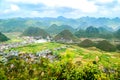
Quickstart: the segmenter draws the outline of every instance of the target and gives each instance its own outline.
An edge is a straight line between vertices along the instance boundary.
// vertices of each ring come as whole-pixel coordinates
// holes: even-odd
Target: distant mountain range
[[[51,25],[52,27],[54,23],[57,27],[63,28],[70,27],[71,27],[70,32],[72,28],[77,30],[81,29],[85,30],[87,27],[91,26],[98,27],[96,28],[101,27],[106,28],[108,30],[113,31],[111,30],[116,30],[120,28],[120,18],[112,18],[114,19],[107,18],[101,17],[103,18],[86,17],[82,17],[77,19],[67,18],[60,16],[61,17],[53,18],[48,17],[42,18],[37,17],[35,18],[20,18],[4,19],[0,19],[0,31],[3,32],[9,32],[18,31],[16,32],[21,31],[23,31],[29,27],[38,27],[49,31],[50,33],[51,31]],[[54,32],[57,33],[61,31],[61,30],[65,30],[63,29],[62,29],[59,31]],[[63,25],[67,27],[62,27],[60,26],[64,26]],[[74,31],[73,29],[72,31]]]

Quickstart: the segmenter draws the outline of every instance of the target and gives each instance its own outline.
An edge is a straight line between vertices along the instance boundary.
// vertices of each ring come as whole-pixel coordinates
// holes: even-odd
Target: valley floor
[[[120,78],[120,52],[106,52],[98,49],[94,47],[86,48],[82,48],[78,46],[75,44],[67,44],[52,42],[45,42],[41,43],[29,42],[25,43],[23,39],[20,41],[11,41],[15,43],[10,43],[12,42],[1,43],[0,45],[3,45],[4,43],[4,46],[9,45],[7,48],[0,52],[0,80],[22,80],[20,79],[27,80],[119,80]]]

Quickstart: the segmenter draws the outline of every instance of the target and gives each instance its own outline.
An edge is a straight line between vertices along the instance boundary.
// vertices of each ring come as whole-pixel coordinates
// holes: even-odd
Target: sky
[[[76,18],[88,16],[91,17],[107,17],[109,18],[120,17],[120,0],[0,0],[0,18],[7,18],[20,17],[24,18],[25,17],[56,17],[61,16],[69,18]]]

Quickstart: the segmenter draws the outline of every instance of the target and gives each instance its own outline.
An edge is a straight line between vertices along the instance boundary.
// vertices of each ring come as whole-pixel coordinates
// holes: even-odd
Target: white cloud
[[[28,16],[43,17],[51,17],[49,16],[53,17],[60,16],[71,17],[75,17],[88,16],[98,17],[103,16],[103,17],[120,16],[120,15],[117,14],[120,12],[120,0],[2,0],[3,4],[5,4],[3,9],[0,10],[1,12],[6,14],[6,15],[13,12],[14,13],[17,15]],[[69,9],[70,7],[71,11],[67,12],[67,10],[65,12],[65,9],[69,8],[68,9]],[[59,8],[64,8],[64,12],[63,10],[60,11]],[[29,6],[31,5],[35,5],[34,6],[34,9],[33,6]],[[42,7],[41,8],[42,5],[41,4],[45,5]],[[10,15],[14,16],[13,14]],[[7,5],[7,6],[6,8],[5,5],[6,6]],[[40,4],[41,6],[39,6]],[[29,10],[28,8],[29,7]]]
[[[97,6],[93,3],[95,2],[91,2],[86,0],[9,0],[9,2],[20,3],[26,3],[37,4],[42,3],[46,5],[46,6],[53,7],[68,7],[78,9],[84,12],[96,12],[97,10]]]
[[[97,11],[97,7],[96,4],[95,6],[93,2],[89,2],[86,0],[70,0],[72,1],[68,0],[51,0],[53,1],[49,0],[45,1],[46,0],[41,0],[41,4],[42,3],[48,6],[53,7],[57,7],[55,6],[60,7],[68,7],[81,10],[81,11],[86,12],[96,12]]]
[[[119,11],[120,13],[120,6],[116,6],[112,9],[114,12],[118,12]]]
[[[17,5],[13,4],[11,4],[7,10],[6,8],[3,12],[3,13],[7,13],[17,11],[21,10],[20,9]]]
[[[33,11],[29,14],[31,18],[32,17],[55,17],[59,16],[57,12],[53,10],[49,11],[42,11],[44,12]]]
[[[110,3],[114,1],[115,0],[94,0],[95,2],[100,3]]]
[[[17,5],[13,4],[10,5],[10,10],[15,11],[19,11],[20,9]]]

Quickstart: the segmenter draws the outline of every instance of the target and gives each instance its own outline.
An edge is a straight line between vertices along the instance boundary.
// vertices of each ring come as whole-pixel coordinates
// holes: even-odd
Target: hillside
[[[109,39],[115,37],[114,35],[113,37],[113,32],[106,29],[107,28],[101,27],[97,28],[93,26],[90,26],[84,30],[82,29],[79,30],[74,33],[77,37],[82,38],[82,37],[85,38],[100,38]]]
[[[19,51],[14,53],[20,54],[18,56],[14,55],[6,57],[8,58],[4,58],[7,59],[6,65],[5,67],[2,63],[1,66],[1,70],[2,76],[0,77],[5,77],[8,79],[12,79],[10,78],[17,79],[35,79],[39,80],[44,79],[50,80],[48,79],[58,79],[60,80],[67,79],[65,80],[69,79],[71,80],[71,78],[74,80],[85,80],[83,79],[90,80],[99,80],[97,79],[104,80],[118,80],[120,76],[120,71],[119,73],[120,67],[120,54],[116,52],[105,52],[95,48],[89,48],[87,49],[79,47],[75,45],[69,45],[57,43],[41,43],[37,44],[32,44],[21,47],[13,48],[12,48],[7,51]],[[10,55],[12,53],[10,52],[9,56]],[[17,69],[16,67],[17,65]]]
[[[64,30],[68,30],[73,33],[74,31],[75,33],[75,28],[74,30],[71,26],[67,25],[63,25],[59,26],[55,24],[52,25],[47,29],[48,33],[53,34],[57,34]]]
[[[9,39],[9,38],[5,36],[5,35],[0,32],[0,42],[8,41]]]
[[[22,36],[28,36],[37,37],[46,38],[47,36],[51,36],[49,34],[42,29],[41,29],[37,27],[29,27],[29,28],[25,30],[22,34]]]
[[[119,39],[120,39],[120,29],[118,29],[115,33],[115,37]]]
[[[58,34],[54,37],[54,40],[60,42],[78,42],[79,40],[68,30],[64,30]]]

